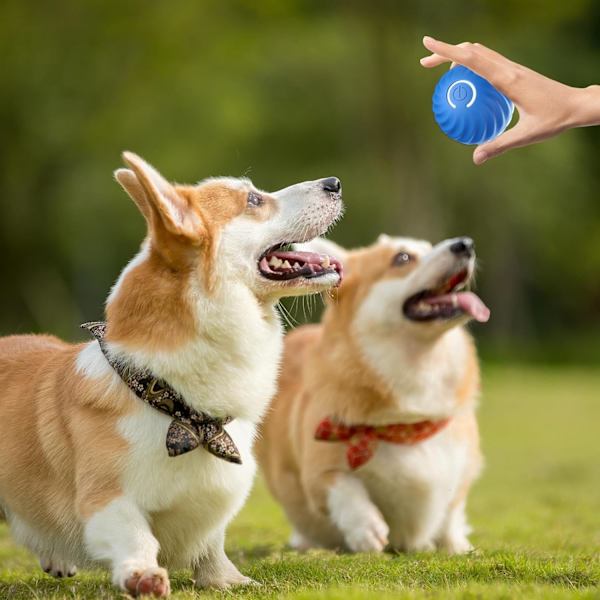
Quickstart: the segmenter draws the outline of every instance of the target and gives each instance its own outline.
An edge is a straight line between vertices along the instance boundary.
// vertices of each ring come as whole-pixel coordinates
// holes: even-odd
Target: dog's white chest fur
[[[467,458],[467,447],[452,439],[449,431],[444,430],[431,438],[414,445],[380,443],[374,457],[355,473],[365,485],[374,503],[378,507],[390,529],[389,540],[393,547],[409,549],[424,549],[442,527],[442,523],[463,476]]]
[[[255,424],[238,419],[227,425],[226,429],[236,444],[242,456],[242,465],[232,464],[211,455],[202,447],[177,457],[168,457],[165,441],[170,419],[147,406],[141,405],[138,412],[121,420],[119,427],[130,446],[122,481],[124,494],[135,502],[149,516],[154,534],[160,543],[162,556],[170,564],[189,565],[190,559],[203,553],[204,545],[243,505],[251,488],[256,468],[255,460],[252,455],[252,445],[255,432]]]
[[[242,465],[232,464],[213,456],[201,447],[178,457],[169,457],[166,446],[166,437],[171,418],[139,401],[136,412],[118,420],[118,428],[130,448],[123,457],[121,483],[124,496],[148,516],[154,534],[160,545],[162,560],[169,565],[187,566],[203,553],[214,536],[222,534],[225,526],[242,506],[250,491],[256,469],[252,449],[256,426],[274,393],[282,342],[281,326],[276,314],[261,314],[256,302],[243,302],[244,291],[234,290],[229,294],[230,302],[219,307],[219,319],[211,320],[202,314],[207,325],[204,337],[181,349],[167,354],[127,351],[129,357],[169,383],[196,409],[218,417],[231,416],[235,419],[225,427],[241,453]],[[93,341],[79,356],[78,367],[88,376],[116,376]]]
[[[179,349],[161,352],[134,350],[116,344],[111,347],[116,351],[124,353],[132,363],[167,381],[180,394],[191,407],[216,417],[229,416],[246,419],[255,423],[259,421],[276,390],[277,373],[283,345],[281,324],[274,308],[261,306],[244,286],[230,284],[218,298],[209,300],[203,298],[200,291],[192,289],[190,293],[195,307],[200,330],[197,338]]]
[[[413,445],[380,442],[373,457],[352,474],[364,485],[363,491],[343,480],[332,487],[329,498],[329,505],[334,521],[346,534],[346,544],[355,549],[370,549],[382,547],[384,538],[394,548],[407,551],[432,549],[437,546],[453,552],[464,552],[470,548],[466,535],[468,531],[464,513],[464,499],[456,500],[469,467],[469,440],[454,433],[452,419],[448,426],[429,438]],[[378,424],[459,418],[453,395],[462,375],[466,346],[464,333],[460,330],[451,330],[431,354],[416,367],[399,368],[398,351],[387,339],[373,339],[377,335],[365,330],[362,334],[362,348],[364,355],[388,386],[396,392],[397,404],[384,410],[374,411],[369,424]],[[349,517],[346,507],[350,497],[357,508]],[[354,529],[349,523],[354,520],[360,524]],[[371,502],[363,500],[366,492]],[[474,410],[470,404],[465,410]]]

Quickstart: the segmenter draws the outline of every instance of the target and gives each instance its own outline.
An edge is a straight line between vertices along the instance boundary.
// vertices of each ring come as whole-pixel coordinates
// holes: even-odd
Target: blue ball
[[[435,119],[442,131],[449,137],[463,144],[481,144],[489,141],[500,135],[510,123],[514,109],[512,101],[498,91],[485,79],[464,66],[455,66],[441,77],[434,90],[432,106]]]

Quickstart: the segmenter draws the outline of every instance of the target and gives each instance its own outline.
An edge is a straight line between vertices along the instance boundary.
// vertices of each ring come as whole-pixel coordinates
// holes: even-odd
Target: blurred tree
[[[52,3],[5,0],[0,6],[0,50],[3,56],[0,83],[0,239],[2,294],[0,298],[0,333],[45,330],[73,337],[81,320],[100,317],[106,292],[143,237],[143,221],[110,177],[124,148],[139,152],[174,180],[191,181],[215,174],[250,175],[258,186],[272,190],[299,180],[335,174],[343,180],[348,214],[331,236],[350,247],[370,243],[381,231],[433,239],[468,233],[476,239],[481,263],[479,289],[494,311],[491,323],[477,332],[487,344],[506,343],[513,351],[519,344],[588,335],[600,329],[600,207],[596,161],[600,136],[597,130],[573,131],[540,146],[520,150],[475,169],[468,149],[448,140],[438,131],[431,114],[430,96],[440,72],[427,72],[418,65],[425,33],[453,41],[480,41],[561,81],[582,86],[598,81],[600,10],[592,1],[461,0],[451,3],[418,0],[340,1],[182,1],[57,0]]]

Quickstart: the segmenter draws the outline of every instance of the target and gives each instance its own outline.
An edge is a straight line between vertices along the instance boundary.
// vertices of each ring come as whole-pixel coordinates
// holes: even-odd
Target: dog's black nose
[[[322,185],[324,190],[328,192],[337,193],[341,192],[341,184],[340,180],[336,177],[330,177],[321,180]]]
[[[469,257],[473,256],[474,252],[474,243],[472,239],[467,237],[463,237],[452,243],[450,247],[450,251],[458,256],[464,256]]]

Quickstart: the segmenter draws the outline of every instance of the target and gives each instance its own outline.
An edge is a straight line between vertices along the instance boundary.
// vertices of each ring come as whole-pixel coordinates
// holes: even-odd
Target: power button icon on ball
[[[477,95],[477,91],[474,85],[470,81],[464,80],[460,80],[451,84],[449,88],[448,87],[447,98],[448,102],[452,108],[456,109],[458,104],[465,104],[466,108],[470,108],[475,102]]]
[[[467,94],[467,92],[465,88],[463,83],[460,83],[454,88],[453,97],[456,101],[461,101],[465,99]]]
[[[492,140],[503,132],[510,122],[514,109],[513,103],[496,89],[485,79],[463,66],[456,66],[444,74],[440,79],[434,91],[432,106],[435,119],[442,131],[449,137],[464,144],[480,144]]]

